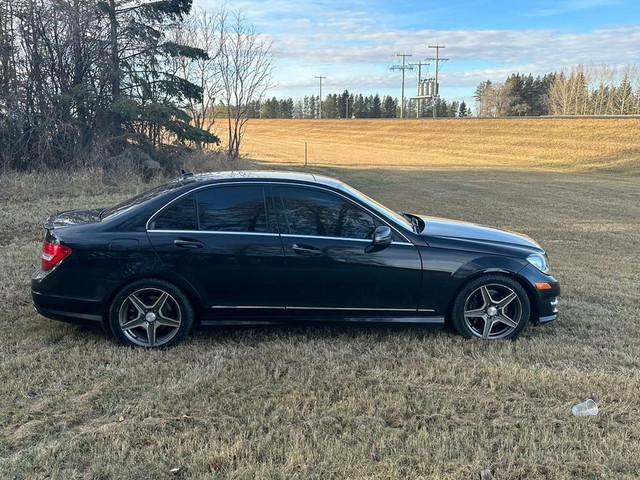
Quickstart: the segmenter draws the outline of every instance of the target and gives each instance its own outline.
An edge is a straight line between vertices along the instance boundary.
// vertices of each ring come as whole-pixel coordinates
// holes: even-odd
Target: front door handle
[[[313,256],[317,256],[322,255],[322,251],[317,248],[312,246],[306,245],[293,244],[292,247],[293,252],[299,255]]]
[[[173,243],[178,247],[184,248],[195,249],[203,248],[204,247],[204,243],[200,242],[201,241],[193,240],[175,239]]]

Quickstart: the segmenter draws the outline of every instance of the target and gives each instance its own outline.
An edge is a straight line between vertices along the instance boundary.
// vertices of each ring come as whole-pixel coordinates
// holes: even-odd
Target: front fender
[[[447,315],[451,302],[463,286],[477,276],[490,273],[502,273],[518,277],[518,272],[527,264],[526,260],[505,256],[474,252],[444,249],[428,248],[420,250],[423,260],[423,285],[418,309],[432,311],[434,315]]]

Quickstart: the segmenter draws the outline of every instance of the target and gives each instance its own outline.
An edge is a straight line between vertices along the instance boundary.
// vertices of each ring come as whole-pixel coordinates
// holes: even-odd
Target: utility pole
[[[406,65],[405,62],[406,57],[410,57],[413,55],[403,53],[395,55],[398,57],[402,57],[402,65],[400,66],[396,65],[391,67],[390,70],[401,70],[402,72],[401,100],[400,114],[400,118],[403,118],[404,104],[404,98],[405,76],[405,70],[411,70],[413,69],[411,65]]]
[[[322,118],[322,80],[328,77],[324,76],[316,76],[313,78],[318,78],[319,80],[319,94],[320,98],[319,103],[319,116],[321,120]]]
[[[421,61],[418,62],[414,64],[410,64],[410,66],[417,66],[418,68],[417,85],[417,95],[420,96],[421,74],[421,68],[424,64],[426,66],[430,65],[429,63],[425,63]],[[420,98],[416,98],[416,118],[420,118],[420,103],[422,99]]]
[[[446,61],[449,59],[439,59],[439,49],[444,48],[446,46],[437,44],[435,45],[429,45],[428,48],[433,48],[436,50],[436,54],[435,59],[428,59],[431,60],[435,60],[435,90],[433,100],[433,118],[437,118],[437,100],[439,92],[438,77],[439,61]]]

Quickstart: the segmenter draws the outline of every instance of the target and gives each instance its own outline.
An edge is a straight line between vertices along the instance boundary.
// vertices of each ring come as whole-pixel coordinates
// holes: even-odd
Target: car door
[[[296,310],[329,310],[333,311],[350,310],[351,314],[377,311],[384,315],[399,311],[416,311],[422,278],[421,258],[417,248],[396,232],[394,241],[387,247],[379,251],[367,253],[365,249],[372,241],[373,232],[377,226],[386,224],[380,218],[345,196],[327,189],[309,186],[281,186],[275,188],[275,201],[286,263],[286,287],[287,309]]]
[[[243,314],[274,313],[285,307],[284,292],[284,261],[283,248],[277,231],[275,215],[267,210],[264,185],[259,184],[242,184],[213,186],[196,190],[174,201],[152,218],[149,223],[148,234],[151,242],[163,262],[169,270],[190,282],[199,293],[207,309],[212,313]]]

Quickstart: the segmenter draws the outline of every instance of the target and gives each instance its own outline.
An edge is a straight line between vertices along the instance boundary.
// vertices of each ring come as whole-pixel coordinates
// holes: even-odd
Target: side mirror
[[[379,251],[385,248],[391,244],[392,240],[392,232],[389,226],[379,226],[374,230],[372,243],[368,245],[365,249],[365,253],[370,253]]]

